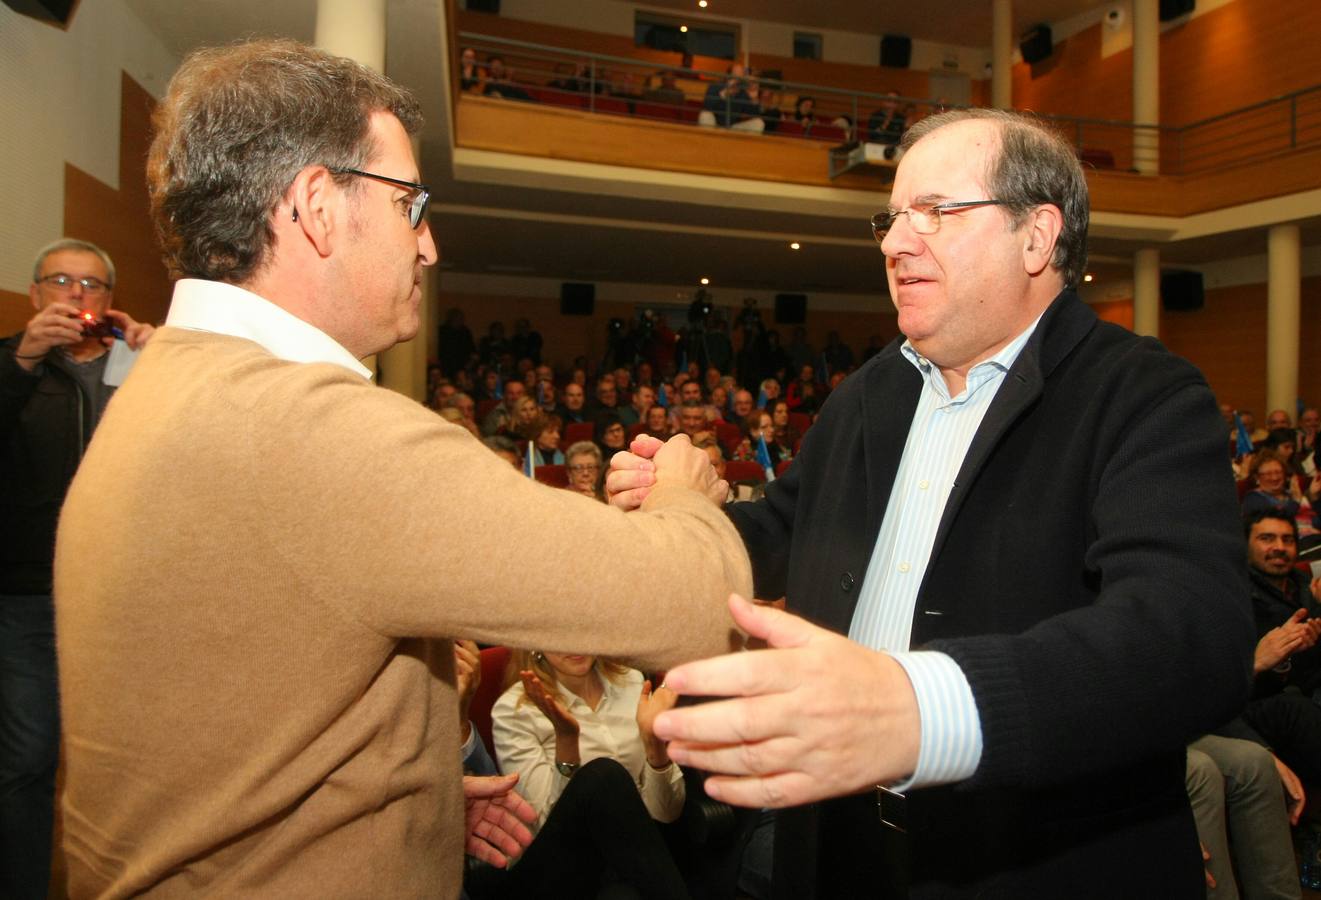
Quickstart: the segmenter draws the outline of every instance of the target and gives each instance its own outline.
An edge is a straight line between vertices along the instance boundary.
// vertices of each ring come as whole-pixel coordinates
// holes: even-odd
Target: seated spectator
[[[476,438],[480,439],[481,435],[479,430],[473,422],[465,417],[459,410],[451,406],[447,406],[439,410],[438,414],[443,418],[450,422],[459,426],[470,432]]]
[[[664,441],[673,435],[667,410],[663,406],[655,405],[649,409],[645,419],[645,433]]]
[[[870,115],[867,128],[867,138],[870,142],[878,143],[897,148],[907,126],[907,119],[913,108],[901,104],[897,93],[892,91],[887,93],[879,108]],[[894,157],[887,155],[888,158],[897,158],[897,152]]]
[[[486,65],[487,69],[488,79],[483,88],[483,94],[487,96],[496,96],[514,100],[531,101],[531,96],[523,89],[514,85],[513,80],[513,70],[506,66],[502,57],[496,55],[488,56]]]
[[[632,379],[630,371],[627,367],[619,366],[612,371],[615,381],[617,396],[621,403],[626,398],[631,397],[632,385]]]
[[[1296,464],[1297,437],[1295,431],[1288,427],[1270,429],[1259,450],[1271,453],[1283,463],[1288,473],[1295,476],[1304,474],[1301,466]]]
[[[758,106],[748,93],[744,66],[738,62],[730,66],[724,79],[714,82],[708,87],[699,116],[699,124],[708,127],[718,126],[735,130],[759,133],[765,129],[765,124],[758,114]]]
[[[603,502],[605,500],[602,488],[604,469],[602,453],[595,443],[588,441],[579,441],[569,446],[565,453],[569,484],[567,489],[581,493]]]
[[[1285,463],[1270,450],[1264,448],[1254,456],[1251,466],[1251,474],[1257,487],[1243,496],[1242,511],[1246,517],[1264,511],[1272,511],[1295,522],[1297,537],[1304,548],[1308,549],[1318,542],[1318,530],[1311,496],[1321,487],[1321,478],[1311,479],[1308,492],[1301,491],[1295,477],[1287,469]]]
[[[800,436],[790,423],[788,402],[782,398],[771,402],[769,409],[772,427],[772,436],[767,437],[767,443],[773,462],[777,464],[793,457],[795,446]]]
[[[525,386],[522,381],[511,380],[503,385],[503,396],[501,402],[488,412],[481,425],[481,430],[484,435],[503,433],[511,437],[517,425],[512,424],[515,409],[526,394]]]
[[[561,436],[562,421],[558,416],[542,414],[537,415],[531,422],[520,428],[520,435],[525,447],[529,442],[532,446],[533,461],[535,466],[554,465],[565,465],[565,457],[559,448]]]
[[[774,378],[766,378],[760,384],[757,406],[764,409],[769,409],[770,403],[779,398],[781,393],[781,386],[779,381]]]
[[[522,469],[522,461],[516,443],[508,437],[501,435],[492,435],[482,439],[482,443],[499,456],[507,461],[516,469]]]
[[[724,385],[716,385],[710,392],[710,408],[716,412],[716,421],[725,421],[729,413],[728,406],[728,395]]]
[[[736,423],[742,423],[755,410],[754,399],[751,393],[745,389],[739,388],[733,392],[731,405],[732,421]]]
[[[677,80],[674,72],[668,69],[657,72],[655,76],[657,85],[646,90],[643,95],[643,99],[652,103],[674,106],[683,106],[686,101],[686,95],[677,85]]]
[[[558,404],[558,394],[553,381],[543,381],[537,380],[535,387],[535,397],[542,412],[548,414],[555,414]]]
[[[650,385],[640,384],[634,388],[631,406],[621,408],[618,413],[621,421],[625,426],[630,426],[644,420],[648,411],[656,403],[656,392]]]
[[[1268,432],[1274,431],[1278,429],[1288,429],[1292,428],[1292,422],[1288,412],[1281,409],[1277,409],[1268,412],[1265,422],[1265,427]]]
[[[1186,785],[1199,837],[1209,856],[1206,867],[1215,885],[1208,883],[1207,900],[1232,900],[1240,894],[1248,898],[1299,898],[1300,890],[1289,826],[1297,823],[1306,797],[1297,776],[1267,749],[1253,742],[1208,735],[1187,746]]]
[[[1305,474],[1315,475],[1318,469],[1315,454],[1318,430],[1321,425],[1321,413],[1318,409],[1309,407],[1303,410],[1299,417],[1297,433],[1297,451],[1295,455],[1300,467]]]
[[[503,395],[503,385],[497,370],[490,368],[482,372],[480,382],[474,389],[475,400],[501,399]]]
[[[766,86],[761,86],[758,93],[758,114],[765,125],[765,132],[774,132],[782,118],[783,114],[779,106],[779,101],[774,90]]]
[[[518,862],[508,870],[486,870],[495,883],[464,885],[475,898],[500,896],[593,897],[607,884],[623,883],[645,898],[687,897],[687,888],[655,822],[674,822],[682,811],[685,794],[683,775],[651,728],[657,714],[674,706],[677,696],[663,687],[654,690],[639,672],[589,656],[515,650],[510,664],[519,677],[496,702],[491,715],[496,755],[502,772],[519,774],[517,790],[538,813],[534,839]]]
[[[480,433],[475,420],[475,414],[476,406],[474,401],[467,393],[457,392],[448,397],[443,403],[441,408],[453,408],[458,410],[467,421],[475,433]]]
[[[786,401],[790,410],[810,415],[814,414],[819,410],[822,392],[816,380],[814,367],[808,364],[801,367],[799,377],[790,383],[786,390]]]
[[[470,47],[466,47],[461,50],[460,85],[462,91],[475,91],[480,92],[483,86],[484,78],[482,67],[478,64],[475,50]],[[442,353],[442,359],[446,358]]]
[[[589,407],[588,412],[593,418],[601,412],[609,412],[614,413],[619,402],[619,395],[613,374],[607,373],[600,376],[597,381],[594,398]]]
[[[743,435],[739,444],[730,458],[741,461],[757,461],[757,446],[763,434],[767,437],[768,449],[773,436],[773,426],[770,414],[760,409],[756,409],[739,422]]]
[[[709,421],[706,414],[705,408],[699,401],[687,400],[680,405],[677,411],[678,427],[675,433],[687,434],[691,439],[701,432],[707,430]]]
[[[532,423],[541,413],[534,399],[523,392],[513,403],[513,412],[506,417],[494,433],[504,435],[516,441],[521,440],[523,430],[529,427]],[[521,386],[521,382],[510,382],[516,384]],[[496,411],[502,408],[497,406]]]
[[[586,395],[582,383],[572,381],[563,388],[561,405],[555,410],[564,422],[584,422],[588,421],[586,406]]]
[[[795,103],[794,114],[794,119],[806,128],[811,126],[815,120],[815,98],[808,95],[798,96],[798,98]]]
[[[719,479],[725,480],[727,467],[725,455],[715,435],[708,432],[702,432],[693,442],[694,446],[705,451],[711,459],[711,464]],[[728,503],[735,499],[735,494],[732,488],[726,494],[725,502]]]
[[[601,448],[603,464],[607,465],[614,454],[626,449],[627,445],[626,430],[618,415],[612,411],[605,411],[598,414],[594,424],[594,442]]]

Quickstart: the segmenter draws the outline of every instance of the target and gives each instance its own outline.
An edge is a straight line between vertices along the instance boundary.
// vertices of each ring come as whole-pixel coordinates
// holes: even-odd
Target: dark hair
[[[1087,184],[1076,154],[1062,136],[1032,114],[989,108],[970,108],[944,111],[919,120],[904,135],[899,147],[906,152],[922,139],[945,126],[968,120],[987,120],[999,125],[1000,147],[991,159],[984,181],[989,197],[1003,201],[1014,230],[1021,226],[1032,209],[1044,204],[1054,204],[1062,214],[1062,228],[1056,242],[1051,264],[1062,276],[1066,287],[1075,288],[1082,281],[1087,259],[1086,241],[1089,222],[1089,200]]]
[[[297,174],[307,166],[322,165],[330,169],[362,168],[378,149],[369,132],[370,116],[377,111],[390,112],[411,134],[421,127],[420,106],[409,92],[365,66],[288,39],[254,41],[191,52],[176,71],[153,117],[155,136],[148,155],[147,178],[152,218],[171,274],[242,284],[266,263],[275,238],[269,218]],[[334,176],[355,191],[349,175]]]
[[[1284,445],[1295,445],[1296,441],[1296,433],[1294,429],[1290,428],[1277,428],[1270,431],[1267,436],[1262,442],[1262,447],[1267,448],[1275,448]]]
[[[1256,510],[1243,516],[1244,535],[1245,539],[1250,538],[1254,526],[1263,520],[1272,519],[1287,522],[1290,527],[1296,544],[1298,539],[1298,529],[1296,520],[1275,507]]]

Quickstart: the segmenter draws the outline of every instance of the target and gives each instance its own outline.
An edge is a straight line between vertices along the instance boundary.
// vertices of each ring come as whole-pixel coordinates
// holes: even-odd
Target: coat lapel
[[[872,544],[879,532],[919,399],[922,385],[921,375],[899,350],[902,343],[901,337],[883,350],[875,364],[868,369],[862,408],[865,469],[866,527]]]

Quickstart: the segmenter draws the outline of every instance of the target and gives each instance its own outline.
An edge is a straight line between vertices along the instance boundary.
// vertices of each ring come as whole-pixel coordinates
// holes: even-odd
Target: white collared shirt
[[[916,601],[950,493],[972,442],[1002,382],[1040,321],[1040,317],[994,356],[968,370],[964,392],[952,398],[942,372],[905,340],[900,352],[922,373],[923,385],[880,530],[862,585],[848,637],[870,648],[888,652],[905,668],[918,700],[922,734],[917,768],[897,790],[963,780],[975,773],[983,747],[978,710],[966,677],[953,659],[941,652],[909,650]]]
[[[324,332],[268,300],[247,290],[227,283],[186,278],[176,283],[165,326],[243,338],[257,343],[277,358],[292,362],[337,364],[369,380],[373,374],[344,347]]]

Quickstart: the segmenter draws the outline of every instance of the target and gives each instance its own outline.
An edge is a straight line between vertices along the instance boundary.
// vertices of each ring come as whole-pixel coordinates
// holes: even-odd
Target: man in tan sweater
[[[657,485],[638,516],[526,480],[472,437],[406,398],[371,385],[358,359],[414,336],[421,270],[437,259],[408,135],[420,122],[409,94],[365,68],[291,42],[266,42],[199,52],[186,59],[159,108],[148,170],[153,213],[167,259],[180,276],[168,318],[111,404],[70,491],[60,524],[55,569],[57,636],[67,755],[64,831],[72,896],[455,897],[464,847],[498,856],[501,830],[518,837],[508,781],[467,788],[459,769],[453,637],[616,657],[648,670],[727,650],[737,640],[723,603],[727,592],[751,589],[747,557],[731,525],[714,504],[706,457],[680,437],[655,458]],[[535,545],[555,559],[586,543],[598,552],[552,583],[504,560],[503,548]],[[669,562],[678,555],[690,562],[678,578]],[[495,826],[491,847],[473,833]]]

